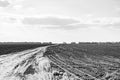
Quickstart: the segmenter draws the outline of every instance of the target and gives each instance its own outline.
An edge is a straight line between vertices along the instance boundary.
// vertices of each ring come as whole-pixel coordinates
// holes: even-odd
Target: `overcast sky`
[[[11,41],[14,42],[24,41],[45,42],[95,42],[108,42],[106,41],[113,42],[120,41],[120,0],[0,0],[0,41],[5,42]]]

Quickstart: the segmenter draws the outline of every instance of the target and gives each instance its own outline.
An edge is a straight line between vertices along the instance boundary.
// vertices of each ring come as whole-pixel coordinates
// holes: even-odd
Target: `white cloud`
[[[7,1],[12,4],[17,4],[23,2],[25,0],[4,0]]]
[[[0,0],[0,5],[2,12],[10,13],[11,12],[19,11],[23,9],[23,7],[22,2],[25,0],[1,0],[3,1]]]
[[[11,4],[7,1],[5,0],[0,0],[0,7],[7,7]]]
[[[84,28],[98,27],[109,28],[119,28],[120,24],[120,18],[118,17],[113,17],[109,18],[111,17],[97,18],[89,17],[77,19],[77,18],[64,17],[63,15],[63,17],[59,16],[51,16],[43,15],[45,16],[39,15],[32,16],[28,15],[24,15],[20,14],[22,15],[10,14],[1,14],[0,17],[1,15],[0,20],[0,22],[7,24],[8,23],[13,24],[17,26],[18,24],[25,27],[29,29],[31,28],[35,28],[38,29],[36,28],[49,29],[68,30],[72,30]]]
[[[13,9],[18,10],[22,9],[22,5],[17,5],[13,6]]]
[[[65,18],[51,17],[39,18],[35,18],[29,17],[27,18],[25,17],[22,22],[24,23],[22,24],[35,25],[54,25],[58,26],[56,25],[61,26],[70,24],[79,23],[80,21],[72,19]]]
[[[120,19],[119,17],[115,17],[107,18],[109,17],[99,18],[95,18],[89,17],[91,18],[86,18],[82,19],[82,18],[78,20],[70,18],[61,18],[63,19],[56,17],[46,17],[40,18],[40,17],[38,18],[34,17],[36,18],[32,17],[27,17],[27,18],[25,17],[22,21],[22,22],[24,25],[39,26],[44,28],[53,29],[60,29],[71,30],[81,28],[96,27],[111,27],[115,28],[119,26],[120,26]]]

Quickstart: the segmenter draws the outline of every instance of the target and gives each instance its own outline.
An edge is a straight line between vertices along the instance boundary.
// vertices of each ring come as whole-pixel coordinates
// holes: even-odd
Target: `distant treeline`
[[[49,42],[42,42],[44,43],[38,42],[0,42],[0,55],[12,53],[21,51],[29,49],[33,49],[39,47],[48,46],[49,45],[53,45],[53,43]]]
[[[113,45],[117,44],[120,44],[120,42],[74,42],[66,43],[68,42],[64,42],[60,44],[115,44]]]
[[[72,56],[74,56],[75,58],[79,57],[78,58],[85,56],[83,55],[86,54],[89,56],[96,56],[94,55],[99,56],[103,56],[101,57],[106,56],[111,56],[115,57],[120,58],[120,42],[98,42],[100,43],[96,42],[81,42],[77,43],[74,42],[70,43],[63,43],[56,46],[49,47],[44,55],[54,54],[58,54],[65,57],[66,55],[66,58]]]
[[[63,43],[59,43],[59,45],[61,45],[64,49],[69,48],[69,49],[67,50],[72,49],[75,51],[80,50],[81,52],[81,50],[86,52],[87,49],[87,53],[92,54],[106,54],[119,55],[120,53],[120,42],[76,42],[78,43],[74,42],[69,43],[63,42]],[[50,45],[54,45],[58,43],[46,42],[0,42],[0,55],[12,53],[21,51],[29,49],[33,49],[39,47],[47,46]]]

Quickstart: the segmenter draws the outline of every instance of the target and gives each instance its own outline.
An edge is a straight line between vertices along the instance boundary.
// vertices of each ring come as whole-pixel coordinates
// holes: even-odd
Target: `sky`
[[[116,42],[120,41],[120,0],[0,0],[0,42],[53,42],[57,43],[62,42]]]

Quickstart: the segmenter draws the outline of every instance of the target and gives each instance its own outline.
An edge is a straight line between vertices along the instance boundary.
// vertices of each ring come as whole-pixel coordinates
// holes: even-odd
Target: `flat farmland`
[[[77,44],[62,44],[55,46],[48,47],[45,53],[44,52],[44,56],[46,56],[54,63],[62,68],[63,68],[69,72],[69,73],[73,74],[79,78],[85,80],[100,80],[108,78],[109,76],[113,76],[112,79],[114,76],[114,79],[120,79],[118,75],[119,73],[118,72],[120,69],[120,44],[114,43],[81,43]]]
[[[51,43],[47,43],[33,42],[28,42],[30,43],[26,42],[7,42],[5,43],[0,43],[0,55],[8,54],[22,51],[30,49],[35,49],[33,48],[41,47],[45,46],[52,45]]]

